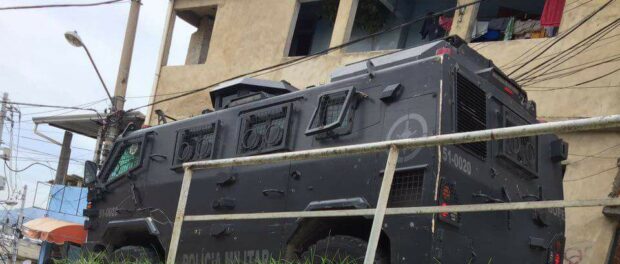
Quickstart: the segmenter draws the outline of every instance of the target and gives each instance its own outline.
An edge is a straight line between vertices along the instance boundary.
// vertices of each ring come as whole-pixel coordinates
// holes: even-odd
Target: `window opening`
[[[525,39],[552,37],[556,35],[561,21],[565,0],[487,0],[480,3],[477,19],[472,32],[472,42],[500,41],[504,40]]]
[[[110,182],[119,177],[127,173],[138,166],[140,162],[141,152],[141,142],[137,142],[135,143],[127,144],[123,146],[118,157],[113,166],[108,177],[107,182]]]
[[[334,25],[339,3],[339,0],[323,0],[321,1],[304,2],[300,4],[299,10],[289,50],[288,56],[302,56],[312,54],[328,48],[331,40]]]
[[[385,30],[419,17],[434,13],[446,9],[455,7],[458,3],[454,0],[359,0],[358,6],[351,35],[351,40],[362,38],[371,34]],[[360,52],[381,50],[400,49],[415,46],[432,41],[445,36],[449,33],[452,23],[452,14],[443,14],[445,15],[432,17],[425,20],[414,23],[405,27],[370,38],[354,44],[348,47],[346,51],[353,52]]]
[[[206,61],[216,18],[217,6],[205,6],[181,11],[177,12],[177,16],[182,19],[176,22],[173,31],[173,38],[170,53],[170,65],[181,64],[189,65],[196,64],[204,64]],[[182,57],[184,53],[186,57]]]

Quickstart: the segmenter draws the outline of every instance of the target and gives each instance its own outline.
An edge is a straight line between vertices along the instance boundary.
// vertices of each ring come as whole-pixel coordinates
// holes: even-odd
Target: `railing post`
[[[373,264],[377,247],[381,232],[390,192],[398,159],[399,152],[396,146],[392,145],[390,148],[380,190],[372,226],[365,256],[364,264]]]
[[[177,209],[173,227],[169,249],[166,263],[171,264],[175,263],[176,255],[179,243],[182,226],[184,220],[185,212],[189,190],[192,178],[193,171],[191,167],[186,167],[185,169],[179,197]]]

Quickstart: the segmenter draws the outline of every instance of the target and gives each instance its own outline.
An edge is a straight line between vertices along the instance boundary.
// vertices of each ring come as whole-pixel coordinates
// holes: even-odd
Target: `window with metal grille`
[[[476,85],[461,74],[457,74],[456,83],[456,97],[457,111],[456,116],[457,128],[457,132],[468,132],[472,131],[483,130],[487,128],[486,119],[486,115],[487,111],[486,106],[486,94]],[[486,158],[487,150],[487,142],[477,142],[475,143],[462,144],[461,146],[479,157],[483,159]]]
[[[354,109],[357,102],[356,92],[354,87],[349,87],[335,91],[326,93],[319,95],[318,105],[305,133],[307,135],[317,135],[317,139],[335,136],[345,135],[351,133],[352,121],[354,114]]]
[[[418,169],[414,170],[410,170],[399,172],[395,172],[394,178],[392,184],[388,201],[388,207],[399,207],[417,205],[421,204],[422,200],[423,181],[424,173],[424,169]]]

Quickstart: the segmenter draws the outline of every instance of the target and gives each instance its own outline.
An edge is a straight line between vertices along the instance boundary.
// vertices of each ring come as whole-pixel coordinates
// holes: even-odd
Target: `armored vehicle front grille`
[[[456,82],[457,86],[456,92],[457,114],[456,112],[457,122],[457,132],[468,132],[472,131],[483,130],[487,128],[486,121],[486,115],[487,111],[486,106],[486,96],[484,91],[483,91],[472,82],[460,74],[457,74]],[[483,159],[486,158],[487,148],[486,142],[475,142],[461,145],[466,149]]]
[[[395,173],[388,201],[388,206],[393,207],[397,207],[417,205],[421,204],[422,200],[423,179],[424,173],[424,169],[418,169],[416,170],[409,170]]]

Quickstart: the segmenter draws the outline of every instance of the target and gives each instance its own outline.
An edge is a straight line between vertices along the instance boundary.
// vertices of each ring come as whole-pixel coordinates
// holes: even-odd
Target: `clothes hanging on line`
[[[555,27],[559,27],[562,17],[564,9],[565,4],[565,0],[546,0],[540,21],[542,26]]]

